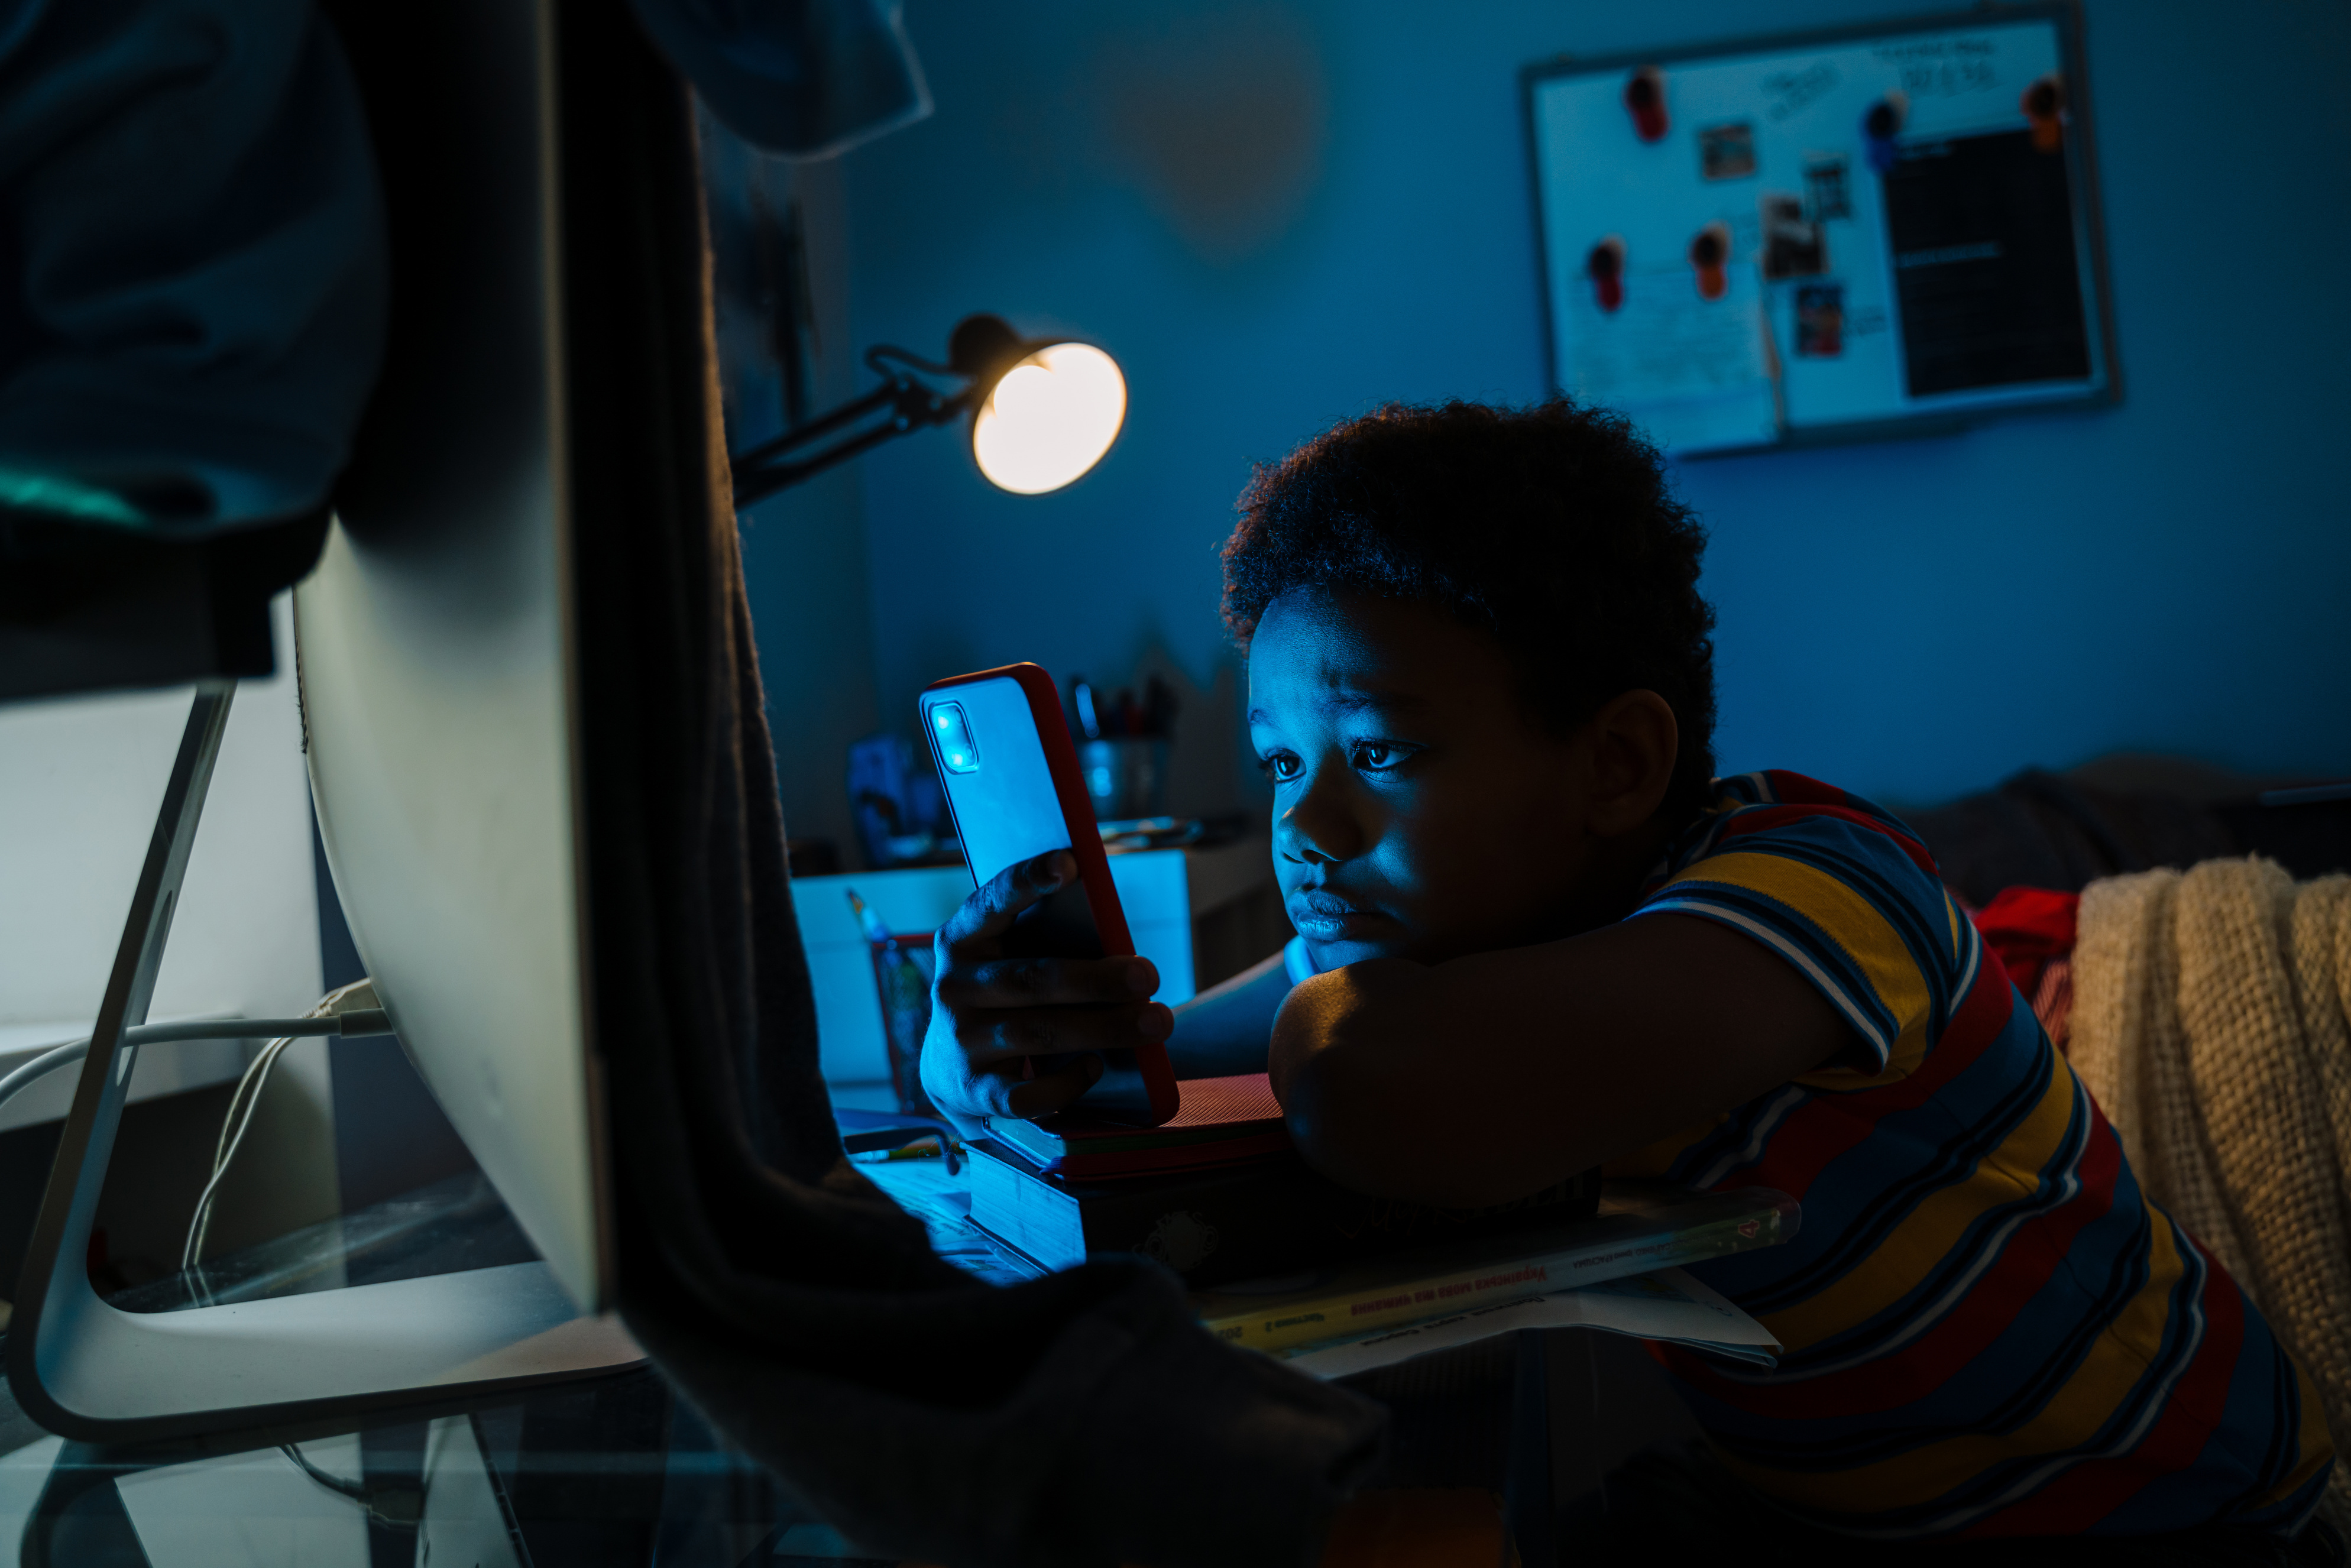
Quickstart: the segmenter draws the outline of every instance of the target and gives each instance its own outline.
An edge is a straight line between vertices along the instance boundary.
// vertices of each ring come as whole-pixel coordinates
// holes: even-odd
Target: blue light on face
[[[958,704],[942,703],[932,710],[939,756],[943,766],[952,773],[974,773],[979,769],[979,758],[963,710]]]

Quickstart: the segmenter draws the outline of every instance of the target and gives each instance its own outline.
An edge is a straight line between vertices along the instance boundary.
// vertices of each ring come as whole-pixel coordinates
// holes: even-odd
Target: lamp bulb
[[[977,412],[972,434],[974,455],[984,476],[998,487],[1018,494],[1040,494],[1065,486],[1090,470],[1110,448],[1123,423],[1126,400],[1125,382],[1116,363],[1105,351],[1088,344],[1064,340],[1043,347],[1019,361],[998,380]]]

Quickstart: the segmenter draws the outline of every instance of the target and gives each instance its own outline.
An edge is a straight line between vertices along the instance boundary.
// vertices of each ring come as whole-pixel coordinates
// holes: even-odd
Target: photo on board
[[[1736,121],[1703,128],[1698,131],[1702,177],[1709,181],[1742,178],[1755,174],[1757,168],[1753,125],[1749,121]]]
[[[1844,285],[1836,281],[1801,286],[1796,292],[1796,353],[1802,358],[1835,358],[1843,355]]]
[[[1806,219],[1802,199],[1784,193],[1766,193],[1759,202],[1762,236],[1762,275],[1767,281],[1817,276],[1829,270],[1824,231],[1820,224]]]
[[[1846,157],[1836,154],[1807,155],[1804,165],[1807,205],[1812,222],[1821,223],[1852,216]]]

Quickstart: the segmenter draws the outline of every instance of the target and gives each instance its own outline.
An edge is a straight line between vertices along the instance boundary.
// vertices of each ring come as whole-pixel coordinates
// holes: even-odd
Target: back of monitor
[[[31,1243],[6,1351],[10,1381],[24,1409],[48,1429],[90,1441],[142,1442],[464,1397],[630,1366],[643,1355],[608,1315],[611,1270],[587,990],[564,444],[557,7],[548,0],[329,0],[363,92],[383,177],[396,284],[387,366],[335,500],[339,513],[317,573],[296,592],[297,655],[309,772],[328,856],[358,945],[404,1046],[545,1261],[162,1313],[126,1313],[96,1296],[83,1266],[132,1057],[120,1034],[144,1019],[233,693],[233,682],[199,686]]]
[[[588,1048],[563,432],[559,179],[549,17],[531,0],[341,8],[380,147],[393,241],[394,303],[386,374],[337,497],[337,514],[318,570],[296,591],[298,656],[311,779],[326,854],[358,947],[405,1048],[453,1124],[574,1302],[594,1312],[610,1297],[592,1057]],[[430,65],[447,83],[440,95],[396,90],[406,51],[440,40],[455,47]]]

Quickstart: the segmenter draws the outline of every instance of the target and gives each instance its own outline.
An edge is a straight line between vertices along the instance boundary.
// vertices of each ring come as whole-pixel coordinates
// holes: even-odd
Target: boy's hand
[[[1141,957],[1086,959],[1007,956],[1008,940],[1018,915],[1076,877],[1075,856],[1062,849],[1009,867],[967,898],[936,936],[933,1010],[921,1060],[922,1085],[936,1107],[963,1131],[977,1134],[979,1116],[1038,1118],[1070,1105],[1099,1079],[1103,1068],[1099,1051],[1165,1040],[1175,1027],[1171,1009],[1148,1000],[1159,984],[1155,966]],[[1036,1076],[1023,1080],[1024,1064],[1032,1058],[1060,1059],[1037,1061]]]

